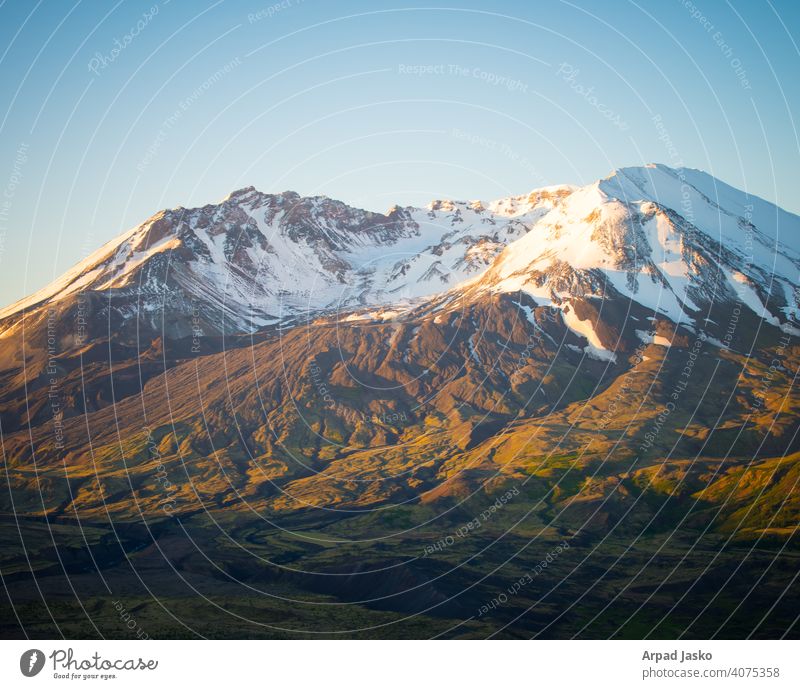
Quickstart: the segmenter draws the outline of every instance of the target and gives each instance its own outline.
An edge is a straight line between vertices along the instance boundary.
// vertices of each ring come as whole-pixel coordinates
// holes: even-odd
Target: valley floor
[[[457,518],[447,536],[430,540],[423,529],[382,541],[369,541],[380,520],[347,519],[312,525],[297,520],[275,530],[262,522],[220,526],[198,516],[156,524],[108,524],[4,518],[2,527],[3,577],[5,588],[0,606],[0,635],[4,638],[440,638],[800,638],[800,588],[795,584],[800,568],[800,539],[732,541],[718,535],[703,535],[699,524],[689,532],[652,532],[632,539],[628,534],[573,534],[522,523],[505,534],[506,520],[498,509],[496,523],[482,533],[464,534]],[[350,544],[334,542],[343,533],[349,533]],[[369,542],[356,544],[358,534]]]

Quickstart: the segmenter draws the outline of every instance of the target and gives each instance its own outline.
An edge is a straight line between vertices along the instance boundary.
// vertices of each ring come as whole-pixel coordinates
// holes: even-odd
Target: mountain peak
[[[699,324],[715,303],[740,300],[766,322],[783,327],[800,309],[796,295],[797,271],[800,265],[800,218],[697,170],[653,164],[647,166],[618,168],[607,177],[569,193],[533,226],[528,234],[507,247],[475,286],[479,290],[506,292],[525,291],[539,303],[551,303],[563,307],[570,299],[591,297],[604,299],[620,297],[667,316],[675,323]]]
[[[243,196],[249,195],[257,191],[255,187],[250,185],[233,191],[225,197],[226,200],[231,199],[237,198]]]

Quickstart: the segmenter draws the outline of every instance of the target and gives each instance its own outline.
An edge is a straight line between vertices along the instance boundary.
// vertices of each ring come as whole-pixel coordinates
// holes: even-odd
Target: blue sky
[[[655,162],[701,168],[734,185],[799,213],[800,140],[792,114],[800,111],[800,2],[685,2],[493,2],[437,3],[437,9],[383,2],[165,0],[148,2],[71,2],[11,0],[0,4],[0,187],[0,301],[4,305],[43,286],[95,248],[164,207],[203,205],[247,184],[271,193],[291,189],[303,194],[324,194],[374,211],[444,197],[486,200],[554,183],[588,183],[617,167]]]

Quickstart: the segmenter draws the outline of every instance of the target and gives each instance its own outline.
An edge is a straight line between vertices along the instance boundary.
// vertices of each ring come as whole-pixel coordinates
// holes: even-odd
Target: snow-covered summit
[[[716,302],[738,300],[774,325],[800,315],[797,287],[800,270],[800,218],[759,198],[736,189],[700,171],[651,165],[619,169],[603,179],[575,190],[540,218],[526,235],[508,246],[484,275],[470,285],[471,289],[511,292],[523,289],[541,303],[561,304],[572,297],[606,297],[619,294],[677,322],[690,324],[703,317]]]

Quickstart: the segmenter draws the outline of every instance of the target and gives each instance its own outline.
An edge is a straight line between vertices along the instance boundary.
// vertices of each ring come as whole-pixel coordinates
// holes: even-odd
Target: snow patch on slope
[[[561,311],[562,318],[566,326],[575,333],[586,339],[590,344],[583,349],[586,353],[594,358],[602,360],[616,362],[616,357],[615,353],[604,348],[602,342],[598,336],[593,325],[589,319],[583,320],[578,318],[573,309],[568,308]]]

